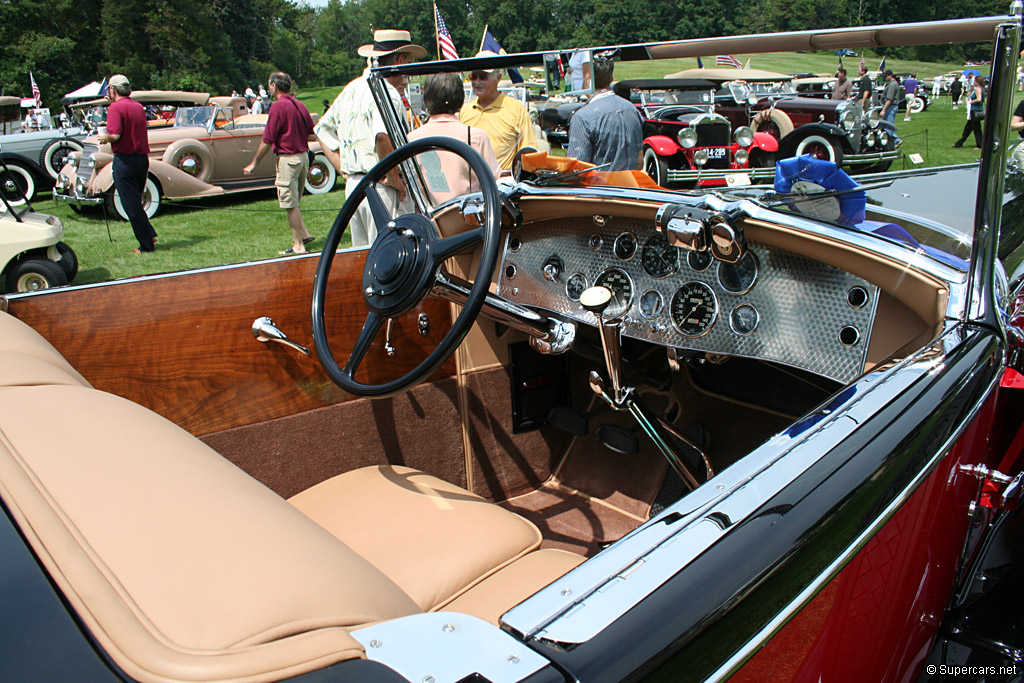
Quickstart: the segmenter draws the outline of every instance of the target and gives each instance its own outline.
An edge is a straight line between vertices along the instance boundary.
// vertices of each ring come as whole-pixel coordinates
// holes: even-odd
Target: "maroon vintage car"
[[[886,170],[899,155],[894,125],[881,120],[875,111],[864,112],[856,100],[839,101],[817,97],[808,97],[798,94],[789,75],[753,69],[723,69],[691,69],[671,74],[667,78],[701,78],[717,84],[715,110],[736,126],[749,125],[756,131],[769,133],[779,141],[778,158],[811,154],[818,158],[830,160],[852,173],[878,172]]]
[[[643,115],[643,168],[659,186],[668,187],[680,185],[701,187],[731,184],[748,184],[755,179],[766,180],[774,177],[775,155],[779,148],[778,140],[767,132],[756,132],[746,125],[736,126],[716,111],[716,84],[709,80],[694,78],[690,79],[657,79],[620,81],[613,86],[616,94],[635,103]]]

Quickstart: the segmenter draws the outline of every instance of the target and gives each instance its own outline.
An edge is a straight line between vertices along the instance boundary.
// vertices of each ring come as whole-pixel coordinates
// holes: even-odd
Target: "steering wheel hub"
[[[378,252],[372,267],[375,279],[381,284],[385,285],[393,282],[400,273],[407,258],[408,251],[405,244],[399,240],[389,240]]]

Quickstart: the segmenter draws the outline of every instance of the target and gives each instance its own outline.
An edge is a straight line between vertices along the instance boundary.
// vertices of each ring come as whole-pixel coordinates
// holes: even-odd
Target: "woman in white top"
[[[461,79],[455,74],[434,74],[426,77],[423,88],[423,99],[429,118],[427,122],[408,135],[409,141],[434,136],[443,136],[458,139],[468,144],[480,154],[496,178],[501,171],[487,134],[482,130],[462,124],[456,115],[462,107],[465,95]],[[430,151],[416,156],[435,205],[461,195],[477,191],[481,188],[467,162],[454,153],[442,151]]]

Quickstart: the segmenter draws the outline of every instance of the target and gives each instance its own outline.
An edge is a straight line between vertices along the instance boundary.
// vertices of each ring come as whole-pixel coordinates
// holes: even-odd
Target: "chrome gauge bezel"
[[[629,311],[635,297],[636,290],[635,283],[628,273],[621,268],[615,267],[604,269],[594,280],[594,286],[602,286],[602,279],[614,272],[622,275],[629,284],[629,295],[625,304],[621,311],[613,308],[613,304],[610,303],[604,314],[607,317],[616,317],[624,314]],[[612,290],[614,298],[616,290]]]
[[[707,334],[713,327],[718,318],[719,308],[717,297],[712,287],[704,282],[696,280],[691,280],[680,285],[673,294],[668,304],[668,315],[674,329],[681,335],[687,338],[693,339],[701,337]],[[698,334],[685,333],[678,323],[674,311],[674,302],[676,298],[683,290],[693,286],[698,286],[704,288],[709,295],[713,306],[712,316],[705,326]]]
[[[687,252],[686,260],[688,268],[694,272],[705,272],[715,263],[714,258],[710,251],[691,251],[693,250]],[[707,264],[699,268],[694,266],[691,260],[691,257],[697,258],[705,256],[706,255],[708,259]]]
[[[640,264],[644,272],[651,277],[657,279],[664,279],[669,277],[678,272],[680,267],[679,249],[669,244],[667,237],[661,233],[656,233],[646,240],[640,250]],[[675,258],[671,270],[663,274],[656,274],[649,269],[645,258],[648,248],[653,250],[652,243],[657,240],[664,241],[665,245],[674,250]]]
[[[632,232],[626,231],[617,235],[613,243],[612,252],[615,257],[621,261],[629,261],[633,259],[640,250],[640,247],[637,236]],[[632,244],[632,250],[627,256],[619,255],[620,245],[626,240],[631,240]]]
[[[745,302],[739,304],[732,309],[729,316],[729,326],[734,334],[745,337],[749,336],[757,330],[760,322],[760,313],[756,307],[750,303]],[[735,315],[736,316],[739,309],[748,308],[753,311],[755,318],[753,326],[747,331],[742,331],[737,328]]]
[[[637,306],[640,314],[644,319],[653,319],[660,316],[665,311],[665,302],[664,297],[660,291],[653,289],[648,289],[640,295]],[[647,313],[644,309],[644,301],[649,295],[654,295],[658,299],[657,310],[651,313]]]
[[[725,262],[719,262],[716,271],[715,276],[719,286],[728,294],[735,296],[739,296],[747,293],[751,291],[757,282],[760,272],[760,264],[756,254],[752,251],[747,251],[737,264],[732,264]],[[746,286],[738,290],[729,289],[723,281],[722,274],[722,268],[739,267],[739,264],[748,259],[753,263],[753,275]]]
[[[574,272],[566,279],[565,286],[565,292],[567,297],[572,301],[578,302],[580,297],[578,295],[574,297],[570,290],[570,285],[575,278],[581,279],[583,284],[582,289],[580,289],[580,293],[590,285],[586,275],[580,272]]]

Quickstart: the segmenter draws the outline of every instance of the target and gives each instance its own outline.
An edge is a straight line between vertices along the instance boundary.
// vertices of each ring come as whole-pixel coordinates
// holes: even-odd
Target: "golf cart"
[[[0,197],[3,211],[0,215],[0,262],[8,293],[27,292],[67,285],[78,272],[78,260],[73,250],[63,240],[63,226],[58,218],[36,212],[32,207],[28,197],[24,197],[24,204],[16,209],[8,196],[8,192],[1,192]],[[10,172],[4,159],[0,155],[0,166],[4,178],[16,178]]]

